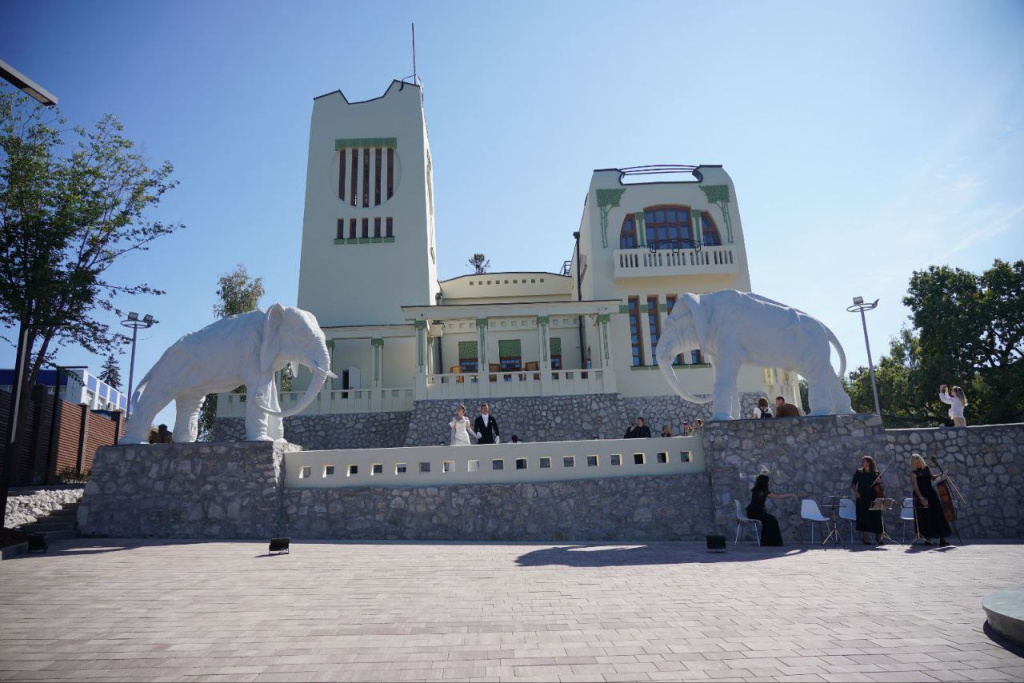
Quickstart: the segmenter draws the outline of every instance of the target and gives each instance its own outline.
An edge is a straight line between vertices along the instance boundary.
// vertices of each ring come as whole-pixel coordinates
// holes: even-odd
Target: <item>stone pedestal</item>
[[[112,446],[99,449],[78,513],[79,533],[90,536],[184,538],[268,538],[281,532],[281,517],[284,453],[300,447],[268,442],[237,442]]]

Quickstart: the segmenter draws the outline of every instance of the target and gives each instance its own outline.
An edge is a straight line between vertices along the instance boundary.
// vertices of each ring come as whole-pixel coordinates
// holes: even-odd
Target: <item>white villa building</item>
[[[751,291],[747,256],[735,189],[726,171],[714,165],[594,170],[572,258],[559,272],[491,272],[438,281],[432,162],[420,86],[396,79],[379,99],[350,103],[339,90],[316,98],[312,112],[297,306],[315,314],[326,335],[337,380],[330,380],[306,414],[411,411],[415,401],[438,399],[467,402],[487,398],[610,394],[637,398],[675,395],[656,369],[655,352],[660,330],[679,293],[732,289]],[[799,405],[798,385],[794,374],[749,366],[740,375],[740,390],[782,396]],[[677,369],[684,385],[695,394],[711,394],[715,371],[694,351],[680,357]],[[244,411],[237,395],[225,394],[218,403],[219,417],[240,417]],[[656,182],[666,172],[693,178],[682,182]],[[283,394],[281,407],[288,408],[302,393]],[[309,376],[299,375],[294,389],[301,390]]]

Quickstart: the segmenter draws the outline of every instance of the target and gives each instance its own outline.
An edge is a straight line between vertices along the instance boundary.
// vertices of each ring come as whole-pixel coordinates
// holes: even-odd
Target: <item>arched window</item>
[[[693,236],[689,207],[680,205],[664,205],[644,208],[645,233],[648,244],[657,242],[659,248],[684,249],[693,248]]]
[[[709,212],[703,211],[701,214],[703,237],[703,246],[722,246],[721,237],[712,217]]]
[[[623,222],[620,233],[620,249],[630,249],[638,247],[635,222],[633,214],[627,214]]]

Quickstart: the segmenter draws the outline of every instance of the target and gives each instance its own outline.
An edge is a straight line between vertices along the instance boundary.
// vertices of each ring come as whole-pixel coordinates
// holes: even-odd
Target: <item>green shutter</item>
[[[521,358],[521,340],[499,340],[498,344],[499,358]]]
[[[476,341],[460,341],[458,343],[459,361],[470,360],[478,360],[478,345]]]
[[[561,356],[562,351],[561,344],[561,338],[557,337],[550,337],[549,340],[550,355],[555,356]]]

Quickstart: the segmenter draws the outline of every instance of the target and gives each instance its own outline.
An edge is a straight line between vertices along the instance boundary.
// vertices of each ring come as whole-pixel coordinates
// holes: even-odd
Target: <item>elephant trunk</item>
[[[304,411],[313,401],[319,393],[328,377],[336,378],[335,374],[329,370],[330,364],[329,355],[325,345],[321,341],[322,350],[319,359],[311,362],[307,365],[313,372],[310,384],[303,396],[296,405],[286,411],[275,411],[262,404],[258,407],[270,416],[284,418],[291,417]]]
[[[669,386],[680,396],[688,401],[699,404],[710,403],[714,398],[699,398],[685,390],[677,377],[672,364],[674,358],[686,348],[678,339],[663,338],[658,342],[656,357],[659,369]]]

